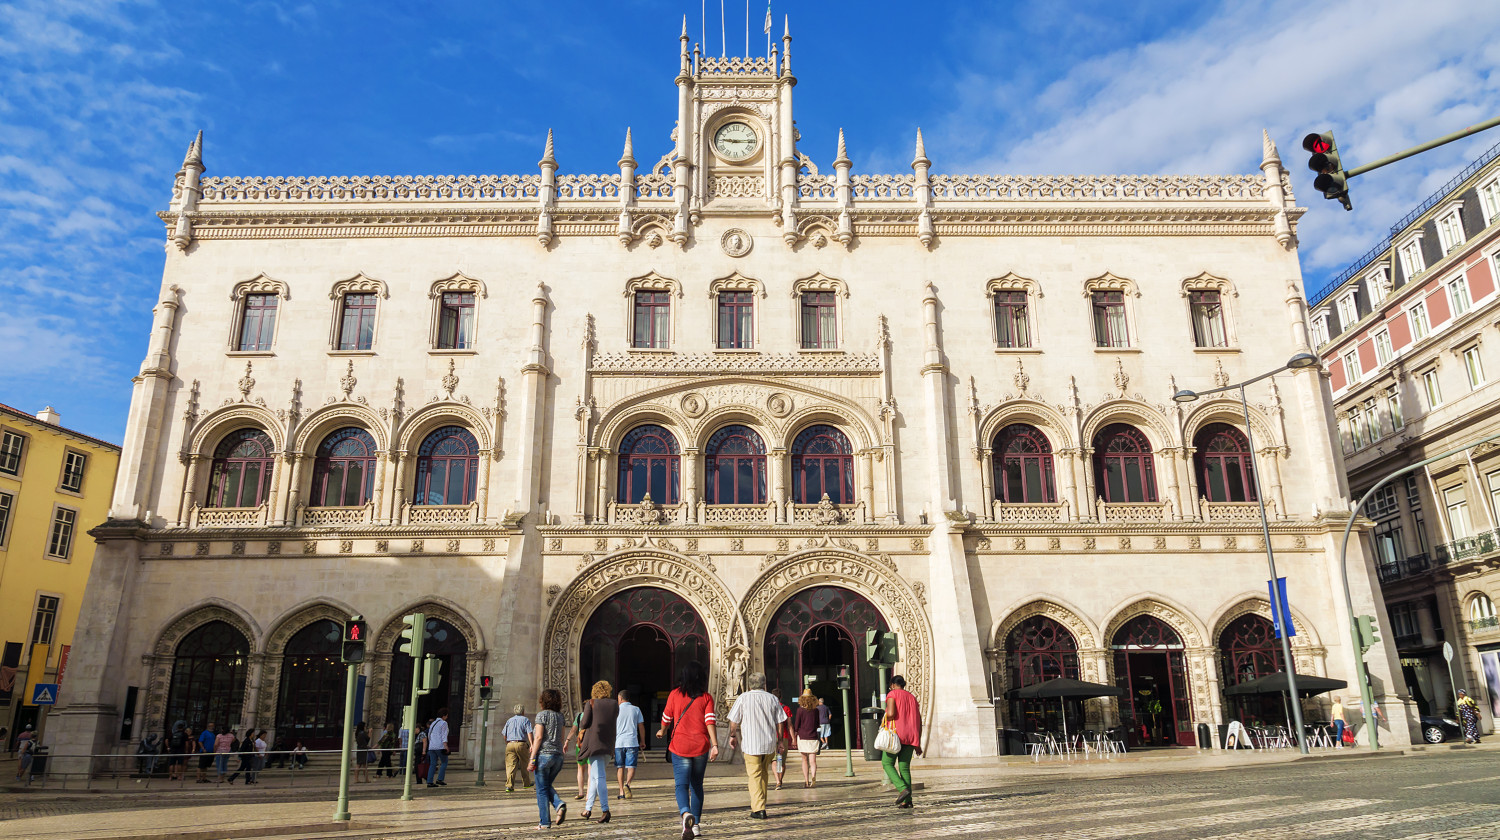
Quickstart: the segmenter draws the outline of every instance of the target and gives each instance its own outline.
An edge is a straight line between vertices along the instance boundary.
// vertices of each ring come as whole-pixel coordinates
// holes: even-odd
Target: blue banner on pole
[[[366,687],[366,676],[362,674],[357,677],[356,685],[355,722],[364,721],[364,703]]]
[[[1295,623],[1291,620],[1287,594],[1287,578],[1279,577],[1274,581],[1268,581],[1268,587],[1272,612],[1272,621],[1276,638],[1282,638],[1283,634],[1289,638],[1296,635]]]

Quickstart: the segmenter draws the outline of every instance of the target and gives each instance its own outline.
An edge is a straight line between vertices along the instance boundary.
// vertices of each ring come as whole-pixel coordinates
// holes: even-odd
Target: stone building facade
[[[1316,294],[1312,325],[1331,378],[1344,461],[1352,489],[1361,496],[1388,474],[1452,450],[1476,446],[1420,468],[1378,491],[1363,511],[1375,524],[1369,536],[1388,610],[1383,626],[1398,648],[1403,679],[1422,713],[1453,714],[1453,688],[1465,688],[1481,704],[1486,732],[1500,709],[1500,624],[1494,604],[1500,597],[1496,528],[1500,526],[1500,446],[1485,440],[1500,433],[1500,392],[1494,384],[1500,364],[1491,338],[1497,310],[1497,256],[1500,252],[1500,148],[1491,148],[1393,226],[1388,236]],[[1442,649],[1445,642],[1455,647],[1452,682]]]
[[[141,686],[143,721],[161,727],[179,714],[223,715],[320,738],[330,731],[314,697],[343,684],[318,658],[321,622],[360,612],[376,633],[362,712],[376,722],[396,715],[406,667],[390,648],[403,614],[425,610],[448,658],[447,702],[464,710],[455,746],[469,754],[475,680],[494,675],[502,708],[556,686],[577,709],[582,683],[606,676],[654,704],[686,656],[709,663],[712,693],[727,705],[755,669],[792,694],[808,675],[837,709],[832,669],[862,656],[863,631],[880,627],[900,633],[900,665],[927,713],[930,755],[993,755],[998,727],[1046,725],[1048,710],[1006,699],[1015,686],[1062,674],[1127,686],[1126,703],[1089,702],[1075,712],[1094,729],[1124,720],[1136,741],[1193,743],[1196,724],[1225,720],[1224,680],[1273,667],[1260,522],[1243,484],[1251,460],[1262,470],[1281,570],[1292,579],[1299,669],[1348,676],[1342,602],[1328,595],[1344,501],[1323,383],[1316,372],[1286,372],[1254,389],[1257,453],[1245,452],[1237,401],[1171,402],[1176,387],[1205,387],[1273,369],[1309,345],[1290,187],[1268,138],[1261,174],[1205,177],[974,177],[933,174],[919,132],[910,174],[856,175],[841,133],[831,168],[821,169],[797,141],[789,36],[766,58],[704,58],[682,36],[673,137],[638,163],[628,129],[618,174],[562,175],[550,132],[537,174],[475,178],[205,178],[201,137],[191,147],[164,219],[169,247],[150,349],[137,384],[112,521],[104,527],[75,678],[95,691],[63,711],[75,724],[66,747],[115,749],[124,686]],[[240,655],[228,695],[198,702],[182,673],[209,628]],[[859,706],[877,689],[873,670],[856,667]],[[1356,603],[1372,604],[1372,578],[1358,575]],[[1405,719],[1399,691],[1386,697],[1393,719]]]

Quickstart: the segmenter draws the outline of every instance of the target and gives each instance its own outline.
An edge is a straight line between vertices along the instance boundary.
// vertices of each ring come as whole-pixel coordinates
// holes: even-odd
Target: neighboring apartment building
[[[623,125],[619,172],[562,175],[550,134],[537,173],[493,176],[205,178],[202,142],[192,144],[163,218],[170,241],[147,357],[135,386],[123,463],[89,596],[93,634],[74,659],[88,696],[69,695],[67,752],[131,750],[129,740],[179,720],[261,726],[312,744],[336,744],[342,716],[337,623],[357,611],[372,628],[362,717],[380,724],[401,714],[411,670],[393,647],[405,613],[421,610],[446,677],[418,708],[451,707],[452,749],[471,757],[475,680],[492,674],[502,708],[555,686],[576,710],[584,687],[603,677],[632,690],[652,717],[683,660],[703,660],[723,709],[757,670],[790,697],[807,677],[831,700],[837,666],[852,664],[860,704],[881,688],[860,654],[866,629],[900,632],[900,670],[927,712],[930,755],[994,754],[997,726],[1058,728],[1057,703],[1020,701],[1011,691],[1058,675],[1119,684],[1127,698],[1073,705],[1073,726],[1125,725],[1133,741],[1192,745],[1199,723],[1282,715],[1279,701],[1249,710],[1222,689],[1278,668],[1252,470],[1261,469],[1280,571],[1291,578],[1299,670],[1350,679],[1344,600],[1329,593],[1344,500],[1325,390],[1316,370],[1286,372],[1251,387],[1256,452],[1249,451],[1238,398],[1173,403],[1176,387],[1204,389],[1274,370],[1310,347],[1293,226],[1300,215],[1273,144],[1257,137],[1261,171],[1247,175],[1032,177],[934,175],[919,133],[908,173],[857,175],[842,136],[815,150],[796,142],[789,36],[769,58],[701,58],[682,37],[676,114],[653,114],[649,158]],[[1399,742],[1408,737],[1403,693],[1380,693]],[[1354,579],[1357,610],[1375,609],[1376,583],[1368,573]],[[1394,648],[1370,656],[1384,686]],[[121,739],[123,716],[142,723]]]
[[[1500,307],[1496,293],[1500,254],[1500,146],[1495,146],[1392,227],[1389,236],[1312,297],[1312,327],[1330,374],[1349,485],[1357,497],[1395,470],[1500,433]],[[1500,711],[1500,626],[1495,605],[1500,593],[1500,443],[1486,443],[1418,470],[1381,489],[1363,511],[1376,525],[1370,533],[1388,612],[1385,630],[1396,641],[1405,680],[1420,710],[1451,713],[1454,706],[1443,642],[1454,645],[1453,680],[1482,703],[1487,731]]]
[[[87,530],[105,521],[119,460],[119,447],[62,427],[58,414],[49,407],[34,416],[0,403],[0,724],[10,728],[9,750],[21,728],[30,723],[44,734],[50,705],[32,703],[35,686],[57,684],[63,677],[96,547]]]

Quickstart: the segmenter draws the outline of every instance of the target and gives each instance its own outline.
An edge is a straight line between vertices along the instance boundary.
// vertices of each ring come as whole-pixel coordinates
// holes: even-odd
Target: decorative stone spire
[[[792,37],[789,28],[789,14],[784,17],[784,32],[782,40],[783,44],[782,59],[781,58],[783,75],[788,76],[792,74],[790,62],[791,46]]]
[[[836,198],[841,208],[836,230],[832,238],[849,249],[852,244],[853,235],[850,208],[852,201],[850,178],[852,163],[848,157],[844,132],[840,127],[838,138],[837,156],[834,162],[836,182]]]
[[[557,164],[554,154],[554,147],[553,130],[549,128],[547,134],[544,149],[543,157],[539,163],[539,166],[556,168]]]
[[[637,162],[633,156],[633,143],[631,130],[628,126],[622,156],[618,165],[624,166],[627,162],[634,167]]]
[[[1273,162],[1280,166],[1281,162],[1277,148],[1274,142],[1270,137],[1268,131],[1263,129],[1263,160],[1260,166],[1263,168],[1268,164]]]
[[[914,168],[918,166],[930,167],[931,162],[926,156],[924,140],[920,127],[916,129],[915,154],[912,164]]]
[[[852,162],[848,159],[844,131],[841,126],[839,130],[837,146],[837,156],[834,162],[835,167],[842,165],[850,165]]]
[[[1273,223],[1276,239],[1283,247],[1290,250],[1296,246],[1287,211],[1287,205],[1293,203],[1294,199],[1290,192],[1289,184],[1285,183],[1283,166],[1276,147],[1267,130],[1263,130],[1263,159],[1260,166],[1264,174],[1264,192],[1267,199],[1276,211]]]
[[[178,249],[185,252],[193,239],[190,213],[196,210],[201,194],[200,179],[205,169],[202,158],[203,131],[199,130],[195,138],[189,145],[181,168],[177,175],[174,187],[174,206],[178,213],[171,239]]]
[[[201,171],[205,169],[202,157],[202,150],[203,132],[200,128],[195,139],[191,142],[186,153],[182,166],[185,169],[195,166]]]
[[[536,238],[544,247],[550,245],[554,235],[552,219],[550,208],[555,205],[555,176],[557,164],[554,154],[553,130],[549,128],[544,148],[544,153],[539,165],[541,171],[539,196],[540,208]]]
[[[930,248],[935,238],[935,231],[931,214],[931,189],[929,177],[930,160],[926,156],[923,138],[920,128],[916,131],[915,155],[912,165],[915,175],[914,194],[919,210],[917,225],[918,238],[924,247]]]
[[[631,209],[635,203],[635,173],[637,162],[633,156],[633,146],[631,130],[628,126],[622,156],[618,163],[620,167],[620,199],[621,209],[617,226],[617,237],[622,245],[628,246],[633,239]]]

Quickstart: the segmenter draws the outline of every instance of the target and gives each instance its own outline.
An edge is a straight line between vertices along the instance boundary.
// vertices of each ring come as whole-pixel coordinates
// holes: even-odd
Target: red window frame
[[[641,349],[668,349],[670,345],[670,291],[639,290],[634,295],[634,313],[632,346]]]
[[[268,495],[274,464],[273,444],[267,433],[260,429],[242,429],[228,435],[216,449],[212,464],[209,491],[205,507],[258,507]]]
[[[373,496],[376,461],[376,447],[372,436],[364,428],[346,427],[329,434],[319,446],[314,463],[312,498],[316,506],[358,506],[366,504]]]
[[[719,293],[717,305],[718,315],[717,347],[721,349],[753,349],[753,293],[748,291],[725,291]]]
[[[836,295],[832,292],[803,292],[800,303],[802,332],[801,345],[803,349],[837,349],[837,324]]]
[[[474,344],[475,296],[473,292],[443,292],[440,301],[438,338],[437,349],[470,349]]]
[[[1157,502],[1157,490],[1152,449],[1145,435],[1135,428],[1125,424],[1113,424],[1101,430],[1094,438],[1095,493],[1107,502]]]
[[[1004,428],[996,435],[992,450],[995,498],[1007,504],[1030,503],[1056,503],[1056,493],[1053,455],[1048,439],[1036,428],[1028,424],[1013,424]]]
[[[338,349],[360,351],[372,349],[377,302],[375,293],[348,293],[343,296]]]
[[[1248,439],[1240,429],[1228,425],[1215,423],[1203,428],[1194,438],[1196,470],[1199,483],[1199,494],[1211,502],[1254,502],[1258,500],[1255,490],[1254,461]]]
[[[639,504],[653,488],[652,501],[658,504],[677,504],[679,500],[680,474],[680,451],[674,436],[660,425],[643,425],[633,429],[622,438],[618,460],[617,502],[625,504]]]
[[[241,351],[268,351],[272,349],[279,298],[277,294],[247,294],[244,298],[239,337],[237,349]]]
[[[1029,309],[1028,294],[1024,291],[995,291],[994,296],[994,304],[997,346],[1003,348],[1031,348],[1029,324]]]
[[[706,448],[706,486],[704,496],[706,503],[717,505],[750,504],[764,504],[766,500],[766,459],[764,443],[757,433],[744,425],[731,425],[719,429],[710,439]]]
[[[796,435],[792,449],[792,475],[794,503],[815,504],[821,501],[822,495],[826,493],[834,504],[855,504],[852,447],[847,437],[837,428],[827,425],[813,425]]]
[[[1096,346],[1101,347],[1119,348],[1130,346],[1129,330],[1123,292],[1119,291],[1097,291],[1092,294],[1092,305]]]
[[[417,477],[413,505],[467,505],[474,501],[477,487],[478,445],[474,435],[460,426],[447,426],[434,431],[426,437],[420,447],[417,462]]]

